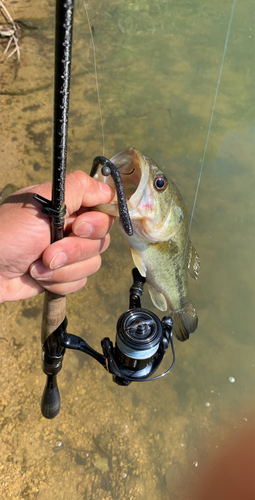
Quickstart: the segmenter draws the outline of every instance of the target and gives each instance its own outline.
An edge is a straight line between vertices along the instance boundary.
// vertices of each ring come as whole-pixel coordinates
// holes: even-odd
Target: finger
[[[101,259],[100,255],[96,255],[90,259],[72,264],[53,270],[47,269],[44,265],[41,260],[37,261],[30,269],[30,273],[33,278],[40,283],[41,286],[45,287],[46,282],[47,285],[61,283],[69,283],[81,280],[95,273],[100,269],[101,263]]]
[[[68,237],[54,243],[47,247],[42,256],[42,260],[47,269],[52,269],[52,270],[62,266],[89,259],[105,251],[108,247],[110,242],[110,238],[109,234],[101,239],[95,240],[79,238],[71,233]]]
[[[90,239],[100,239],[104,237],[110,230],[114,222],[114,218],[102,213],[96,212],[86,212],[76,217],[72,225],[72,230],[75,235],[81,237],[86,237]]]
[[[92,207],[98,204],[109,203],[112,199],[114,195],[113,189],[108,185],[92,178],[87,174],[81,171],[76,171],[67,175],[66,178],[65,192],[66,196],[65,202],[67,207],[67,216],[78,210],[81,206],[88,207]],[[19,193],[36,193],[46,198],[51,199],[51,183],[50,182],[20,190]]]
[[[114,191],[109,185],[102,182],[99,182],[91,177],[85,173],[81,171],[76,171],[67,175],[66,180],[66,203],[70,212],[71,213],[77,211],[80,206],[91,207],[104,202],[98,201],[102,199],[107,200],[105,203],[109,203],[114,196]]]
[[[63,295],[67,295],[76,292],[85,286],[87,281],[87,277],[78,281],[76,281],[68,283],[44,283],[43,285],[45,289],[55,294]]]

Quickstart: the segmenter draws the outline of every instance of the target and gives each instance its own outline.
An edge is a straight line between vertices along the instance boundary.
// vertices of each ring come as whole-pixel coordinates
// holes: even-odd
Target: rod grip
[[[60,396],[58,387],[57,382],[57,376],[47,376],[46,383],[42,397],[41,404],[41,411],[43,416],[48,419],[52,419],[58,415],[60,410]]]
[[[66,297],[61,295],[55,294],[46,290],[44,294],[43,314],[42,318],[41,333],[41,341],[43,345],[45,341],[57,328],[64,321],[66,313]]]

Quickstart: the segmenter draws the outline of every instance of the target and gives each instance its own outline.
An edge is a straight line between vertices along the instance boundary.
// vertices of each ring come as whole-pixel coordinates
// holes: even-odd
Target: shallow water
[[[254,182],[254,29],[253,25],[254,7],[251,0],[237,0],[212,125],[191,232],[191,239],[201,258],[201,272],[197,282],[190,281],[190,295],[198,312],[200,326],[187,343],[175,342],[176,364],[170,375],[157,382],[121,388],[112,383],[111,377],[93,360],[80,353],[67,352],[59,381],[62,403],[61,414],[51,422],[40,415],[40,400],[45,380],[40,365],[40,329],[42,297],[1,306],[1,400],[0,405],[1,441],[0,486],[1,498],[30,499],[144,500],[193,499],[195,490],[209,471],[213,458],[219,457],[227,441],[247,426],[254,407],[254,346],[253,335],[254,313]],[[89,13],[94,29],[107,158],[130,146],[136,147],[156,161],[177,184],[191,213],[207,135],[232,5],[232,1],[223,2],[141,1],[98,1],[89,3]],[[46,181],[51,179],[53,57],[54,45],[54,1],[43,1],[35,7],[23,0],[18,3],[5,2],[13,17],[31,20],[38,30],[24,34],[21,40],[21,62],[19,68],[14,57],[7,60],[0,49],[1,131],[0,192],[9,184],[19,187]],[[101,270],[89,279],[83,290],[67,298],[69,331],[82,336],[99,351],[103,335],[114,339],[116,319],[128,306],[128,292],[131,282],[132,262],[116,225],[112,231],[112,244],[104,255]],[[79,169],[89,172],[93,158],[102,153],[102,140],[95,84],[92,47],[82,1],[76,1],[72,69],[68,154],[68,171]],[[157,313],[145,292],[142,305]],[[167,352],[162,369],[166,369],[171,363],[171,355]]]

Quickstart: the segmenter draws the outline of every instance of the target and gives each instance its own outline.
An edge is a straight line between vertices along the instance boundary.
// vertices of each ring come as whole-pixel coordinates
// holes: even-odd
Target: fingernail
[[[50,263],[50,267],[51,269],[55,269],[60,267],[66,263],[67,259],[67,255],[63,252],[60,251],[55,254],[55,255],[52,259]]]
[[[99,182],[99,187],[101,191],[105,194],[110,195],[113,193],[112,189],[109,185],[102,182]]]
[[[45,267],[43,263],[41,261],[37,261],[32,267],[30,271],[31,276],[36,279],[39,280],[45,280],[50,278],[52,274],[52,271]]]
[[[74,233],[78,236],[84,237],[88,236],[92,233],[93,229],[93,227],[90,223],[85,221],[77,225],[74,231]]]

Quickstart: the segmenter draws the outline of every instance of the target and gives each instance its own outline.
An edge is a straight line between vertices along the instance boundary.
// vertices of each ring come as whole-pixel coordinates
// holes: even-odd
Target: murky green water
[[[197,283],[190,282],[190,294],[198,312],[199,328],[185,344],[175,342],[176,366],[169,376],[157,382],[121,388],[112,383],[111,378],[97,363],[84,355],[67,352],[59,379],[62,402],[61,414],[52,421],[45,421],[40,415],[40,400],[45,380],[40,367],[40,318],[42,297],[1,306],[1,438],[0,486],[1,498],[62,500],[144,500],[193,499],[195,489],[210,469],[211,460],[220,454],[227,440],[246,427],[253,409],[254,383],[253,301],[254,289],[254,83],[254,6],[251,0],[237,0],[211,130],[190,238],[201,257],[201,272]],[[132,145],[155,160],[178,185],[191,213],[210,120],[232,5],[230,0],[224,2],[163,0],[97,1],[88,3],[89,13],[94,29],[107,158]],[[0,46],[0,88],[1,124],[0,192],[9,182],[18,187],[50,180],[51,176],[54,1],[43,1],[35,7],[25,0],[18,3],[5,2],[14,18],[30,19],[39,29],[21,37],[21,63],[18,69],[14,56],[7,61]],[[111,246],[104,256],[101,270],[89,280],[85,289],[67,298],[69,331],[82,336],[98,350],[102,336],[114,337],[116,319],[128,307],[128,292],[131,282],[132,261],[117,228],[113,227]],[[93,158],[102,152],[102,141],[95,85],[92,48],[82,2],[77,0],[75,14],[68,154],[68,170],[80,169],[89,172]],[[142,305],[157,313],[146,293]],[[163,370],[171,363],[170,353],[164,359]]]

